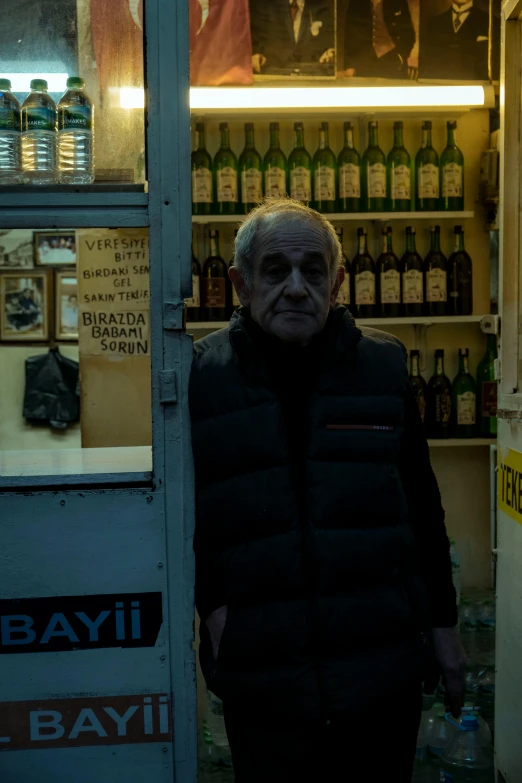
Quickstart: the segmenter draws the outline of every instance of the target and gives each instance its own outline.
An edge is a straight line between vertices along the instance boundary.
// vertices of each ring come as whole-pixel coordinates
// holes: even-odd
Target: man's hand
[[[467,660],[466,655],[461,643],[459,632],[457,627],[451,628],[432,628],[434,646],[436,658],[441,671],[446,689],[446,699],[452,715],[456,719],[460,717],[465,695],[465,672]]]
[[[329,63],[333,61],[335,57],[335,49],[333,48],[329,48],[322,54],[319,60],[320,63]]]
[[[213,654],[215,661],[218,659],[219,649],[227,618],[227,606],[223,606],[210,614],[205,621],[210,634],[212,644]]]
[[[267,61],[266,57],[260,53],[252,55],[252,64],[254,72],[259,73],[261,72],[261,68],[264,66]]]

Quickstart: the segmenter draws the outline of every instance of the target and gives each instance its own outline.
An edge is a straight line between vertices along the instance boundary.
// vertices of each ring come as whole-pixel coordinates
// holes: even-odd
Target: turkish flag
[[[240,85],[251,84],[253,80],[252,59],[252,50],[249,7],[248,0],[189,0],[190,22],[190,80],[192,85],[216,85],[233,84]]]
[[[144,81],[143,4],[142,0],[90,0],[92,38],[94,51],[99,77],[102,95],[104,95],[109,87],[143,87]]]

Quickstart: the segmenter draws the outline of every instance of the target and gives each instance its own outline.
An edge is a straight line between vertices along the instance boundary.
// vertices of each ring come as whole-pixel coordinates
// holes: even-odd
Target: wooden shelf
[[[496,438],[482,438],[458,439],[452,438],[454,439],[429,439],[428,441],[430,448],[439,447],[479,447],[496,445]]]
[[[486,315],[471,315],[467,316],[414,317],[410,318],[375,318],[357,319],[357,324],[361,326],[370,326],[374,327],[387,326],[411,326],[420,325],[424,326],[451,325],[478,324]],[[186,330],[189,334],[194,331],[208,331],[217,330],[228,326],[228,321],[221,321],[217,322],[191,322],[187,323]]]
[[[461,220],[474,218],[474,211],[437,212],[415,212],[411,212],[389,213],[388,212],[378,213],[333,213],[324,215],[328,220],[337,222],[360,221],[380,221],[385,222],[399,220]],[[247,215],[193,215],[192,220],[193,224],[204,224],[217,223],[234,224],[242,222],[246,219]]]

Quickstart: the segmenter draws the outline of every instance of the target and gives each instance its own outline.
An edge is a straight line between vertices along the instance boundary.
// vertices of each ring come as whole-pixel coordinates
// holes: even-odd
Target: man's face
[[[341,267],[334,286],[330,275],[327,242],[321,227],[302,221],[289,219],[287,224],[264,232],[258,243],[252,288],[247,290],[239,273],[232,267],[231,276],[236,286],[241,304],[249,306],[252,316],[265,332],[288,344],[306,345],[324,326],[331,306],[335,304],[340,286],[344,277],[344,268]]]

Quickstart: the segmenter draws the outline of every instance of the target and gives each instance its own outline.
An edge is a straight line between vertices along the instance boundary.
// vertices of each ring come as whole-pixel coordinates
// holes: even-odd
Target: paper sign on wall
[[[497,485],[498,485],[498,508],[512,518],[518,523],[522,525],[522,454],[510,449],[506,451],[499,447],[498,451],[499,459],[499,465]]]

